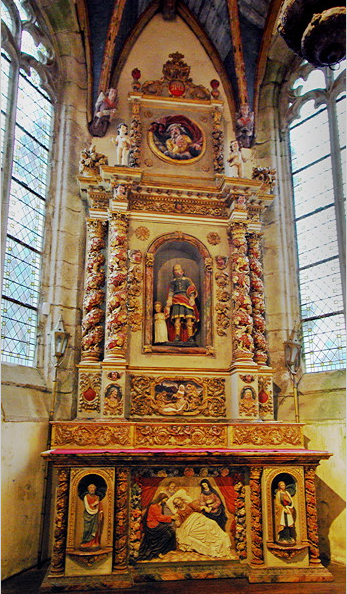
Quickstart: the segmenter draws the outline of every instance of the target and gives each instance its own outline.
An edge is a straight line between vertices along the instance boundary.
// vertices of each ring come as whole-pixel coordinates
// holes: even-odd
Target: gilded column
[[[129,481],[130,474],[129,469],[119,467],[116,471],[116,500],[115,523],[115,536],[114,551],[115,549],[113,570],[124,570],[127,566],[127,536],[129,527],[128,524],[128,503]]]
[[[318,534],[316,502],[315,477],[315,467],[306,466],[304,467],[305,485],[306,511],[307,530],[309,546],[309,559],[310,565],[320,565],[319,550],[318,541],[319,543]]]
[[[224,173],[224,135],[221,126],[221,122],[222,114],[220,110],[215,106],[212,115],[213,122],[212,137],[213,155],[213,159],[214,169],[215,173]]]
[[[121,213],[117,213],[111,212],[109,218],[108,269],[106,319],[105,360],[114,360],[123,359],[126,353],[128,324],[127,313],[127,239],[128,215]]]
[[[68,510],[69,484],[70,470],[65,468],[58,470],[58,481],[56,501],[56,509],[54,525],[53,541],[53,545],[50,574],[64,574],[65,564],[65,556],[67,533]]]
[[[131,145],[129,157],[129,167],[140,167],[141,155],[141,151],[140,147],[142,138],[142,129],[140,115],[140,102],[138,99],[134,99],[132,105],[132,117],[130,129],[130,139]]]
[[[261,257],[261,252],[260,239],[262,234],[259,232],[253,232],[248,235],[248,251],[250,268],[251,272],[250,279],[250,293],[252,305],[253,330],[252,334],[255,348],[254,355],[254,360],[260,365],[266,365],[268,358],[266,335],[265,308],[264,287],[262,279],[263,273]]]
[[[233,310],[232,315],[233,355],[233,359],[235,362],[239,360],[253,360],[254,345],[252,335],[253,330],[252,305],[250,295],[250,274],[249,261],[247,253],[247,242],[246,238],[247,224],[244,222],[232,222],[229,228],[229,234],[231,242],[231,269],[233,290],[232,291]]]
[[[250,496],[251,506],[250,510],[251,520],[251,551],[252,553],[251,564],[258,566],[264,564],[263,544],[262,521],[261,487],[260,479],[261,481],[262,468],[258,467],[250,467]]]
[[[105,243],[104,238],[106,230],[106,222],[98,220],[87,219],[87,253],[85,293],[83,305],[82,336],[81,346],[82,348],[81,357],[82,361],[99,361],[102,353],[102,343],[104,336],[104,329],[102,323],[104,316],[104,312],[102,308],[105,298],[105,292],[103,289],[105,282],[105,274],[104,267],[105,257],[102,251],[105,247]]]

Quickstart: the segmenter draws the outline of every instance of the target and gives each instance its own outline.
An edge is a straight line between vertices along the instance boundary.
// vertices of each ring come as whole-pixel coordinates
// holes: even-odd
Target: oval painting
[[[191,164],[195,162],[201,158],[205,151],[206,146],[204,134],[202,130],[197,124],[187,117],[180,115],[172,115],[159,118],[151,123],[148,131],[149,145],[154,154],[161,159],[170,163]]]

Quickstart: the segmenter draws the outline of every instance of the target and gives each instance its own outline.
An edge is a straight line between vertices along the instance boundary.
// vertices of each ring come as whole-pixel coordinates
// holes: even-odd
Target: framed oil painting
[[[206,143],[204,133],[200,126],[188,117],[181,115],[172,115],[159,118],[151,123],[149,128],[148,135],[149,146],[154,154],[159,158],[169,163],[178,164],[192,164],[199,160],[204,154],[206,147]]]

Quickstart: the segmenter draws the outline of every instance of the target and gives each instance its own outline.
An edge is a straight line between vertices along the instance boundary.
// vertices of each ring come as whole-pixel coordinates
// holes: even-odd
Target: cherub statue
[[[243,159],[241,151],[239,147],[239,144],[237,140],[233,140],[230,144],[230,155],[228,159],[228,163],[230,164],[231,170],[231,177],[243,177]]]
[[[117,131],[118,129],[117,136],[112,136],[111,141],[116,147],[116,165],[121,165],[128,166],[128,157],[131,144],[128,134],[128,126],[123,122],[118,125]]]

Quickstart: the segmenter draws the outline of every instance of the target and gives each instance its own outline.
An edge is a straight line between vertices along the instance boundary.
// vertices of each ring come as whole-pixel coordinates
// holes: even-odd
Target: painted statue
[[[275,526],[276,542],[287,545],[290,544],[295,544],[296,540],[295,533],[295,519],[296,511],[294,507],[292,496],[287,488],[285,481],[281,480],[278,484],[275,494]]]
[[[249,105],[247,103],[240,105],[240,110],[236,117],[237,117],[236,124],[236,137],[238,141],[240,148],[249,148],[251,147],[254,131],[254,113],[250,109]]]
[[[117,89],[111,88],[104,94],[102,91],[99,95],[95,105],[95,109],[93,119],[88,125],[88,130],[92,136],[101,137],[105,136],[110,122],[116,114],[118,102],[117,94],[118,95]]]
[[[83,501],[84,505],[83,522],[83,534],[82,541],[79,548],[86,550],[94,549],[100,549],[100,539],[102,530],[104,514],[100,497],[97,493],[97,488],[95,484],[89,484],[87,488],[87,492],[84,496]]]
[[[117,130],[117,135],[111,138],[111,142],[115,145],[116,149],[116,165],[128,166],[128,161],[129,151],[131,147],[130,139],[128,133],[128,126],[123,122],[118,125]]]
[[[173,278],[169,285],[168,297],[164,311],[166,318],[170,319],[174,327],[174,341],[185,341],[195,342],[193,337],[197,330],[196,326],[199,321],[199,313],[195,301],[197,297],[197,290],[192,280],[185,276],[184,272],[180,264],[173,265]],[[186,334],[182,332],[184,326]]]
[[[219,558],[228,556],[230,552],[231,544],[228,534],[222,530],[220,526],[214,521],[204,515],[201,511],[200,505],[193,501],[189,503],[176,494],[173,500],[173,505],[176,512],[174,517],[176,525],[176,536],[178,548],[184,551],[195,551],[201,554]]]
[[[156,301],[154,305],[154,311],[155,309],[154,318],[154,343],[163,343],[168,342],[168,332],[165,315],[161,301]]]
[[[207,479],[203,479],[200,483],[201,491],[199,501],[201,508],[203,514],[207,517],[213,520],[225,531],[225,527],[227,520],[225,512],[225,508],[223,503],[220,498],[216,490],[212,487],[210,483]]]
[[[153,134],[154,150],[171,159],[177,161],[189,160],[193,158],[197,157],[201,154],[203,147],[203,134],[199,127],[187,117],[179,115],[167,116],[159,119],[151,123],[149,130]]]
[[[146,511],[143,519],[144,531],[144,536],[139,549],[138,561],[145,560],[150,560],[161,556],[176,548],[176,544],[175,531],[172,524],[173,518],[173,514],[169,515],[163,513],[165,504],[168,500],[168,495],[165,493],[160,493],[149,505]]]

